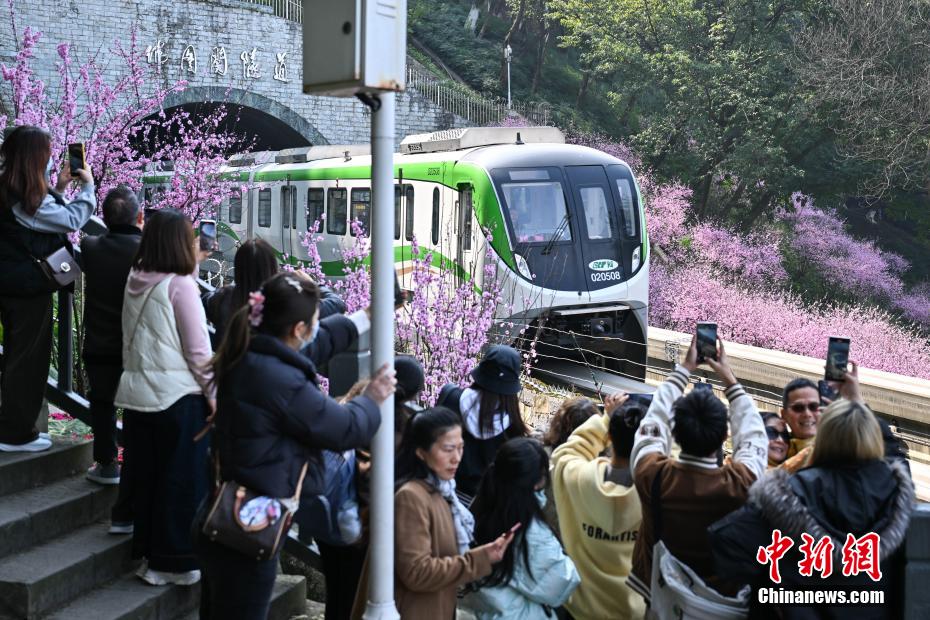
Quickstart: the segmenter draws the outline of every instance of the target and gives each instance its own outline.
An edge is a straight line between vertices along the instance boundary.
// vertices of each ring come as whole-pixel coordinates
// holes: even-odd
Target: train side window
[[[327,221],[327,230],[329,234],[341,235],[345,235],[347,228],[347,190],[343,188],[330,188],[328,191],[328,208],[326,213]]]
[[[272,198],[270,189],[261,189],[258,196],[257,223],[259,227],[266,228],[270,228],[272,217]]]
[[[401,234],[401,187],[398,185],[394,185],[394,239],[399,241]]]
[[[369,232],[370,228],[371,192],[369,188],[355,188],[351,190],[351,216],[352,220],[358,220],[361,226],[362,235],[367,236]],[[354,231],[351,232],[354,237]]]
[[[405,203],[406,207],[405,220],[405,239],[408,241],[412,241],[414,232],[414,219],[415,193],[412,185],[406,185],[404,189],[405,191]]]
[[[637,217],[632,189],[630,183],[627,179],[619,178],[615,180],[620,199],[620,204],[623,221],[623,232],[627,237],[632,238],[636,236],[636,223]]]
[[[472,248],[472,213],[473,209],[472,200],[472,191],[471,187],[465,187],[460,190],[460,197],[459,204],[461,208],[459,213],[460,221],[460,229],[463,240],[463,251],[470,251]]]
[[[434,188],[433,192],[432,207],[431,230],[431,239],[434,246],[439,244],[440,218],[440,191],[438,188]]]
[[[241,224],[242,218],[242,197],[240,193],[239,195],[230,196],[228,203],[229,203],[228,218],[230,223],[235,224]]]
[[[307,208],[306,219],[308,232],[312,230],[314,223],[318,224],[316,228],[313,232],[321,232],[323,223],[324,211],[324,190],[321,188],[309,188],[307,196]]]

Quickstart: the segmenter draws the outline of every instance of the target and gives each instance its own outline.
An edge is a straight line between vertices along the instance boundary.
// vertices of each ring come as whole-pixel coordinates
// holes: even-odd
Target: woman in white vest
[[[124,368],[116,398],[117,406],[124,408],[124,432],[126,447],[132,458],[129,480],[134,512],[133,557],[145,559],[137,575],[152,585],[196,583],[201,578],[189,531],[195,512],[207,490],[207,440],[194,441],[194,437],[205,425],[206,418],[215,408],[210,361],[212,354],[205,317],[194,273],[198,264],[192,225],[184,214],[167,208],[156,212],[146,225],[126,288],[122,316]]]

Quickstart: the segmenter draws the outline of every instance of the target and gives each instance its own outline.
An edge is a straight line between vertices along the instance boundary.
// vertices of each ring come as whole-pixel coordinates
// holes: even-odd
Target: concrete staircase
[[[0,620],[195,620],[200,587],[150,586],[133,576],[138,564],[130,559],[131,537],[107,535],[109,510],[115,498],[116,488],[98,486],[84,479],[84,472],[92,463],[92,445],[87,442],[56,441],[52,449],[43,453],[0,454]],[[306,602],[305,578],[280,575],[276,583],[269,620],[285,620],[304,614]]]

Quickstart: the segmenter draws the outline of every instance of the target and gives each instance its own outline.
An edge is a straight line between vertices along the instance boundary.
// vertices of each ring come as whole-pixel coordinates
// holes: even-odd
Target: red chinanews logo
[[[868,533],[858,538],[849,532],[842,548],[842,573],[844,577],[856,576],[863,573],[875,582],[880,581],[882,576],[880,565],[880,536],[876,533]],[[801,536],[802,542],[797,549],[803,556],[798,563],[800,575],[810,577],[817,571],[823,580],[833,574],[833,557],[834,543],[827,535],[818,540],[805,532]],[[784,535],[778,528],[772,532],[772,541],[770,545],[758,548],[756,559],[762,565],[769,564],[769,579],[776,584],[782,583],[779,562],[795,544],[792,538]]]

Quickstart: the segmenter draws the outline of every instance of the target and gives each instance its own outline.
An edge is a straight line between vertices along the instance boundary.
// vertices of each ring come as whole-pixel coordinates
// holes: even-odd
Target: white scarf
[[[440,494],[446,500],[450,507],[453,520],[459,553],[463,554],[470,549],[475,523],[473,515],[460,501],[455,492],[456,485],[454,479],[446,480],[439,479],[434,473],[430,471],[428,481]]]

